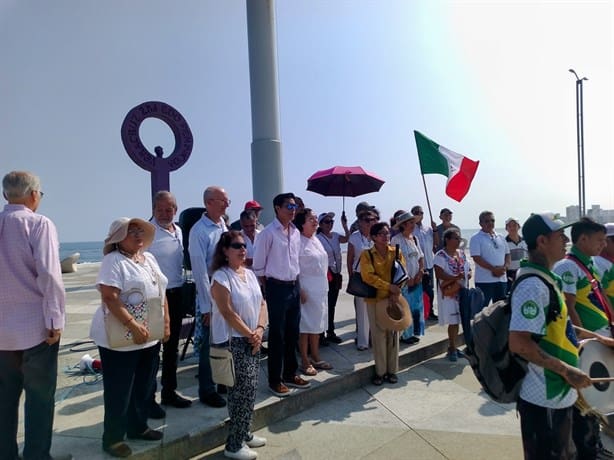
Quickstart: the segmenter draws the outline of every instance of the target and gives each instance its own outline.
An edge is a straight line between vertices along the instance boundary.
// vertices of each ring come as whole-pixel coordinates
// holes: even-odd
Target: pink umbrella
[[[354,197],[365,194],[379,191],[385,181],[374,174],[365,170],[359,166],[345,167],[347,166],[335,166],[328,169],[318,171],[308,178],[307,190],[315,192],[325,196],[340,196],[344,198],[348,196]],[[345,200],[343,198],[343,210]]]

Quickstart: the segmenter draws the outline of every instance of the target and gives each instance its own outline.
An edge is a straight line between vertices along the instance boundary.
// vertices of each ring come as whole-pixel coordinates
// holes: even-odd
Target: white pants
[[[369,336],[370,328],[368,315],[367,310],[367,305],[365,299],[360,297],[354,297],[354,303],[356,315],[357,337],[357,347],[362,348],[368,348],[369,344]]]

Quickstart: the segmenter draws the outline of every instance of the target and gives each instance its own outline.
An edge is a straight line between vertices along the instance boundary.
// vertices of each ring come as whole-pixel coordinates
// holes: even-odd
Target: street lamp
[[[580,78],[573,69],[568,70],[576,77],[576,104],[577,126],[577,138],[578,160],[578,182],[579,204],[579,217],[583,217],[586,213],[585,192],[584,150],[583,116],[583,81],[588,80],[586,77]]]

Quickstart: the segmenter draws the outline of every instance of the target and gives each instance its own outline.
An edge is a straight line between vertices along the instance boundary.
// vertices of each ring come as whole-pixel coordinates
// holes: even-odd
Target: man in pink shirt
[[[17,433],[19,400],[22,392],[26,392],[25,417],[25,436],[23,459],[47,460],[52,458],[50,454],[54,413],[54,400],[56,387],[59,340],[65,324],[65,295],[60,266],[58,236],[54,224],[47,218],[35,212],[43,196],[39,178],[27,172],[12,171],[3,178],[3,194],[8,203],[0,214],[0,338],[0,459],[18,459]]]

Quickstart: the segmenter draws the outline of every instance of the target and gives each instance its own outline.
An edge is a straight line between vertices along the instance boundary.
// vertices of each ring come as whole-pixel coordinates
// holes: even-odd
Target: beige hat
[[[391,303],[389,298],[378,301],[375,307],[376,319],[377,325],[382,329],[394,331],[402,331],[409,327],[412,322],[409,305],[403,296],[399,296],[398,301]]]
[[[149,247],[153,241],[155,233],[155,226],[152,224],[140,218],[131,218],[123,217],[112,222],[107,236],[104,241],[103,255],[106,255],[115,249],[115,244],[124,240],[128,233],[128,228],[130,224],[136,224],[144,230],[143,241],[144,239],[143,249]]]
[[[411,220],[411,221],[415,221],[416,220],[416,216],[408,212],[405,212],[397,217],[395,223],[393,227],[395,229],[399,229],[399,228],[402,224]]]

